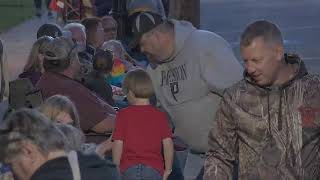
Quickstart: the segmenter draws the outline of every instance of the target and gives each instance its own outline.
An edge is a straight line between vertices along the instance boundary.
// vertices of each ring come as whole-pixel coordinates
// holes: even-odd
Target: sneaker
[[[51,11],[48,11],[48,15],[47,13],[48,17],[53,17],[53,15]]]
[[[34,14],[38,17],[41,17],[42,13],[41,15],[41,10],[40,9],[36,9],[36,14]]]

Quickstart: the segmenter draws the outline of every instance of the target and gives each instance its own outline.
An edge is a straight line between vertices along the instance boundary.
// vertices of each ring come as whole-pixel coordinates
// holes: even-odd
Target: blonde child
[[[123,90],[127,96],[129,107],[120,110],[117,115],[115,129],[113,135],[113,146],[112,151],[114,163],[119,166],[123,180],[135,179],[132,177],[138,177],[138,179],[151,180],[166,180],[171,172],[173,160],[173,146],[171,129],[169,128],[167,115],[154,107],[150,104],[149,99],[154,93],[151,80],[147,73],[141,69],[135,69],[135,70],[128,72],[123,83]]]

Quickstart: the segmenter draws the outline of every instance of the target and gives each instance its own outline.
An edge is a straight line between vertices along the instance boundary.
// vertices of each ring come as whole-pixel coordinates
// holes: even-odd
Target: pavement
[[[42,16],[41,18],[35,17],[20,24],[12,28],[5,32],[0,34],[0,37],[3,41],[5,53],[9,66],[9,74],[11,80],[16,79],[20,73],[21,73],[26,62],[30,51],[34,42],[36,41],[36,33],[39,27],[44,23],[53,22],[53,19],[50,19],[46,16]]]
[[[241,61],[239,53],[239,41],[241,33],[249,23],[262,19],[271,21],[277,24],[282,32],[283,33],[285,45],[287,52],[294,52],[299,54],[305,62],[310,72],[320,74],[320,25],[319,21],[320,15],[320,0],[235,0],[201,0],[201,28],[215,32],[225,38],[230,43],[234,50],[237,57]]]

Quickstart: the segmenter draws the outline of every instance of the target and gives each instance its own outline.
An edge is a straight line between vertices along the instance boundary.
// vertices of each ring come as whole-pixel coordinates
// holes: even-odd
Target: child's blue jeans
[[[162,175],[156,170],[151,167],[142,164],[138,164],[129,168],[124,172],[122,176],[122,180],[162,180]]]

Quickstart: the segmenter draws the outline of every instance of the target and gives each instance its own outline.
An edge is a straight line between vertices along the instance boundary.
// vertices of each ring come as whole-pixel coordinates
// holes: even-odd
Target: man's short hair
[[[74,28],[78,28],[81,29],[85,34],[86,30],[86,29],[84,25],[79,23],[69,23],[65,25],[63,29],[65,30],[69,30],[69,31]]]
[[[247,27],[241,36],[240,45],[242,47],[246,47],[250,45],[254,39],[259,38],[264,38],[262,39],[266,42],[270,42],[275,43],[282,45],[283,44],[283,40],[282,35],[278,27],[274,24],[268,21],[264,20],[259,20],[261,21],[257,21],[247,26]]]
[[[99,18],[95,17],[90,17],[88,18],[84,18],[81,22],[81,24],[85,26],[86,31],[84,32],[86,32],[87,40],[91,40],[95,33],[93,32],[96,32],[98,27],[99,23],[103,23],[102,22]]]
[[[45,47],[44,54],[44,59],[43,64],[44,68],[46,71],[57,72],[61,72],[68,68],[70,65],[72,60],[76,59],[77,57],[76,44],[71,40],[67,38],[63,37],[60,37],[56,38],[52,41]]]
[[[147,72],[142,69],[134,69],[136,70],[129,71],[124,79],[122,88],[124,93],[126,94],[130,91],[129,90],[133,92],[136,98],[150,98],[154,93],[154,91],[152,81],[150,77]]]
[[[105,15],[107,16],[103,16],[101,19],[102,22],[106,21],[104,22],[110,22],[114,23],[115,26],[118,26],[118,24],[116,20],[111,16]]]
[[[39,27],[38,31],[37,32],[37,39],[39,39],[41,37],[46,36],[50,36],[54,38],[59,37],[63,35],[62,31],[59,25],[51,23],[46,23]]]

